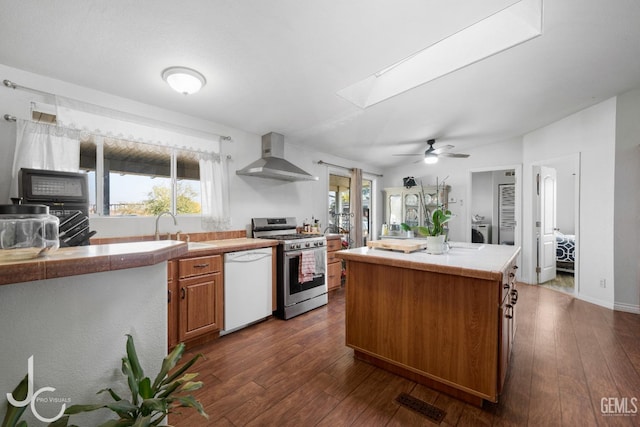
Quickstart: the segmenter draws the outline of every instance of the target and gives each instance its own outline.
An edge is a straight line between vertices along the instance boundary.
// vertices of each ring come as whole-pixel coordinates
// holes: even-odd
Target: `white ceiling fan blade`
[[[417,153],[415,154],[391,154],[394,156],[424,156],[424,153]]]
[[[462,158],[467,158],[471,156],[469,154],[455,153],[440,153],[439,156],[443,157]]]
[[[448,145],[440,147],[432,151],[436,154],[439,154],[446,150],[449,150],[454,148],[454,146],[452,145]]]

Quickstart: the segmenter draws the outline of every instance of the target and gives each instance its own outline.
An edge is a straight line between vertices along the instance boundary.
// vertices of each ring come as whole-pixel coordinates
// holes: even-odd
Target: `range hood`
[[[284,159],[284,135],[273,132],[262,136],[262,157],[242,169],[236,171],[236,175],[242,175],[290,181],[309,181],[318,180],[318,177],[313,176]]]

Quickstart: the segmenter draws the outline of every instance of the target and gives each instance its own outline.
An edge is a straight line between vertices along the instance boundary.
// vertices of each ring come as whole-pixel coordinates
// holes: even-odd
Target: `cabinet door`
[[[421,224],[420,211],[419,194],[411,192],[413,193],[404,194],[404,218],[403,222],[412,227],[417,226]]]
[[[327,284],[328,290],[339,288],[341,285],[342,263],[339,259],[337,262],[328,263],[327,268],[328,272],[327,277]]]
[[[403,218],[402,211],[402,196],[401,192],[396,194],[389,194],[387,198],[388,202],[388,209],[387,220],[388,224],[400,224]]]
[[[216,273],[192,278],[179,280],[180,294],[180,313],[179,336],[180,341],[188,340],[222,328],[222,277],[221,273]]]

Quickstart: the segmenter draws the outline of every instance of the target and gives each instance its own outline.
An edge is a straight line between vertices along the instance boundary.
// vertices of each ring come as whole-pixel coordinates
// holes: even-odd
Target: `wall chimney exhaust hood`
[[[318,177],[313,176],[284,159],[284,135],[273,132],[262,136],[262,157],[242,169],[236,171],[236,175],[242,175],[290,181],[313,181],[318,180]]]

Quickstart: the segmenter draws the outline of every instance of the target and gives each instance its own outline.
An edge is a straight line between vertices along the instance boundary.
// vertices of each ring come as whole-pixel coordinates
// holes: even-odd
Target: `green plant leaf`
[[[114,402],[104,405],[106,407],[117,413],[124,418],[121,414],[128,415],[126,418],[135,418],[137,413],[139,410],[138,406],[126,400],[119,400],[121,401]]]
[[[156,412],[167,413],[168,409],[168,403],[166,399],[156,398],[151,399],[146,399],[141,403],[141,407],[146,414],[151,414],[155,411]]]
[[[163,390],[156,396],[159,398],[167,398],[182,384],[179,380],[174,382],[167,385],[163,386],[164,390]]]
[[[186,374],[170,383],[164,383],[160,389],[165,390],[169,388],[174,384],[177,383],[181,384],[185,382],[191,381],[196,378],[199,374],[197,373],[186,373]]]
[[[99,426],[100,427],[129,427],[133,425],[135,421],[136,420],[130,419],[120,419],[118,420],[109,420]]]
[[[199,381],[195,382],[188,381],[190,382],[186,382],[181,388],[180,391],[182,392],[186,392],[200,389],[203,385],[203,382]]]
[[[131,392],[132,398],[132,403],[137,406],[138,403],[138,393],[139,395],[138,383],[135,377],[129,361],[126,357],[122,359],[122,371],[127,377],[129,388]]]
[[[167,375],[169,371],[175,367],[176,363],[180,360],[184,352],[185,348],[184,343],[179,343],[170,354],[166,356],[163,360],[162,366],[160,371],[154,381],[152,389],[157,390]]]
[[[108,392],[114,400],[115,401],[117,401],[122,400],[120,396],[115,393],[111,388],[107,388],[99,391],[95,394],[100,394],[104,392]]]
[[[146,417],[142,417],[138,418],[134,424],[131,425],[134,427],[147,427],[151,425],[151,416],[144,416]]]
[[[419,226],[418,228],[417,226],[418,233],[423,236],[429,236],[430,231],[429,230],[427,227]]]
[[[7,402],[7,411],[4,418],[2,423],[2,427],[17,427],[20,418],[26,409],[28,405],[18,408]],[[12,395],[16,401],[24,401],[27,395],[28,389],[28,373],[19,383],[13,391]]]
[[[126,345],[127,357],[129,360],[134,377],[139,382],[144,376],[143,370],[139,362],[132,335],[127,334],[127,341]]]
[[[204,417],[208,419],[209,418],[201,404],[201,403],[196,400],[193,396],[189,395],[190,396],[179,396],[174,399],[179,402],[181,407],[190,407],[194,408]]]
[[[67,407],[64,413],[67,415],[71,415],[85,412],[89,412],[97,410],[97,409],[106,408],[107,406],[103,404],[86,404],[84,405],[74,405]]]
[[[15,427],[28,427],[27,422],[23,420],[22,420],[17,423]]]
[[[64,416],[49,424],[48,427],[76,427],[76,426],[68,424],[69,418],[69,416]]]
[[[195,363],[199,358],[204,357],[203,355],[199,353],[183,365],[170,376],[163,381],[163,384],[167,384],[172,382],[181,375]]]
[[[140,394],[143,399],[147,399],[151,398],[155,395],[154,394],[151,388],[151,383],[150,378],[146,377],[140,381],[139,384],[139,390]]]

